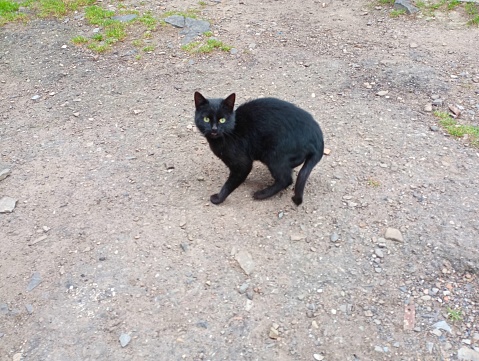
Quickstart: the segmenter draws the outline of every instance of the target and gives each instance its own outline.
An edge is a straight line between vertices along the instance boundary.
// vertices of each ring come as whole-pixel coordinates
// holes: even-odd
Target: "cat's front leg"
[[[210,201],[214,204],[219,204],[223,202],[228,196],[232,192],[241,184],[245,181],[252,168],[252,162],[246,163],[241,164],[236,164],[229,166],[230,170],[229,176],[227,180],[221,189],[219,193],[214,194],[210,197]]]

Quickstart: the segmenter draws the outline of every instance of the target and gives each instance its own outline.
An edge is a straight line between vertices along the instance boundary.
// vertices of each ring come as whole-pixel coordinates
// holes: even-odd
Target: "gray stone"
[[[34,272],[31,277],[29,282],[27,286],[27,291],[31,291],[39,285],[42,281],[42,280],[41,276],[39,272]]]
[[[5,179],[11,174],[11,170],[10,168],[6,168],[4,169],[0,169],[0,181]]]
[[[139,16],[136,14],[125,14],[127,15],[122,15],[114,16],[110,19],[115,20],[122,22],[128,22],[133,20]]]
[[[432,325],[433,328],[436,329],[441,329],[451,334],[452,334],[452,330],[450,326],[444,321],[439,321]]]
[[[235,258],[238,263],[245,273],[248,275],[254,270],[255,265],[251,255],[246,251],[243,251],[243,250],[236,253]]]
[[[249,283],[245,283],[243,284],[239,287],[238,291],[240,294],[244,294],[248,289],[249,287]]]
[[[176,27],[180,28],[184,28],[185,26],[185,17],[180,15],[173,15],[164,19],[165,22]]]
[[[412,14],[418,12],[419,10],[418,8],[411,4],[409,0],[395,0],[394,7],[394,9],[398,10],[402,10],[406,11],[407,14]]]
[[[432,103],[433,106],[442,106],[444,101],[443,99],[437,98],[438,99],[434,99]]]
[[[424,107],[424,111],[427,112],[432,112],[433,108],[432,109],[432,104],[430,103],[426,104]]]
[[[435,132],[439,131],[439,127],[438,126],[432,125],[431,127],[430,125],[430,130]]]
[[[121,347],[126,347],[129,343],[131,340],[131,336],[127,334],[124,333],[120,335],[119,339]]]
[[[236,55],[238,53],[238,49],[234,48],[233,47],[230,51],[231,56],[232,55]]]
[[[463,347],[458,350],[458,359],[464,361],[479,361],[479,352],[476,351],[466,347]]]
[[[384,253],[383,252],[380,248],[376,248],[374,251],[374,253],[375,253],[377,257],[382,258],[384,257]]]
[[[335,232],[333,232],[330,236],[330,241],[333,242],[337,242],[339,239],[339,235]]]
[[[374,350],[377,352],[383,353],[384,351],[384,349],[380,346],[375,346]]]
[[[0,314],[5,314],[5,315],[9,313],[9,309],[7,304],[1,303],[0,304]]]
[[[1,198],[0,201],[0,213],[11,213],[14,209],[16,205],[17,200],[13,198],[5,196],[6,197]]]
[[[185,18],[185,28],[179,33],[185,36],[182,41],[183,44],[187,44],[194,40],[197,36],[202,34],[210,30],[210,23],[203,20],[199,20],[191,18]]]
[[[26,304],[25,307],[28,313],[31,314],[33,313],[33,306],[30,304]]]
[[[201,320],[197,323],[197,326],[203,328],[207,329],[208,328],[208,324],[207,321]]]
[[[40,95],[35,95],[30,98],[33,100],[38,100],[40,97]]]
[[[404,242],[401,232],[397,229],[393,228],[387,228],[386,232],[385,233],[385,238],[396,242]]]
[[[254,290],[250,288],[250,290],[249,288],[246,292],[246,295],[249,300],[253,300],[254,294]]]

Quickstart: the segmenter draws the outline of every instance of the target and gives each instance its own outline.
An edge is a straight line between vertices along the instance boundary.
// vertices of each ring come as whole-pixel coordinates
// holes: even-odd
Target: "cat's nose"
[[[216,131],[217,129],[217,125],[215,124],[213,125],[212,126],[212,130]]]

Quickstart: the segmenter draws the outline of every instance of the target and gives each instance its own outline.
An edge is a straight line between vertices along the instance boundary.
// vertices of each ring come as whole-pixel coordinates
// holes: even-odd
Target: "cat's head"
[[[195,92],[194,97],[196,109],[195,114],[195,123],[197,127],[204,136],[208,138],[216,139],[233,132],[235,123],[234,109],[235,95],[234,93],[223,99],[207,99],[198,92]]]

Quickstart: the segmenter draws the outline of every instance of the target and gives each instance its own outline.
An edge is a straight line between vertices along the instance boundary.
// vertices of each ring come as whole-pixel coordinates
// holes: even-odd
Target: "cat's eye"
[[[210,119],[208,117],[204,117],[204,122],[208,123],[209,121],[210,123]]]
[[[225,123],[226,121],[226,119],[224,118],[220,118],[219,121],[221,123]]]

